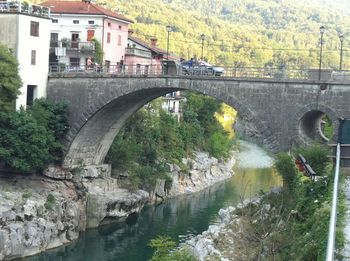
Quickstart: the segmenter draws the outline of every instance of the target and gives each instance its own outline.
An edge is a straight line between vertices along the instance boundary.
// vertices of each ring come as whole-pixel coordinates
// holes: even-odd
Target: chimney
[[[151,39],[150,37],[151,45],[152,47],[156,47],[157,45],[157,38],[156,37],[152,37]]]

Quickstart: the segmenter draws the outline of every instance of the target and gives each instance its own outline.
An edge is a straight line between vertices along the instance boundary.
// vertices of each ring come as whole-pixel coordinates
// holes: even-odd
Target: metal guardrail
[[[333,261],[334,259],[335,244],[336,222],[337,209],[338,191],[339,179],[340,157],[340,145],[338,142],[337,146],[336,155],[336,160],[335,173],[333,191],[332,202],[332,206],[330,218],[329,230],[328,237],[327,252],[326,261]]]
[[[270,79],[274,79],[311,80],[316,80],[309,77],[310,69],[289,69],[271,68],[249,67],[223,67],[223,72],[218,74],[216,71],[208,68],[202,68],[199,70],[182,70],[180,66],[177,75],[202,76],[217,76],[237,78],[247,78]],[[49,67],[49,72],[54,73],[64,73],[79,72],[84,73],[95,72],[107,74],[132,75],[167,75],[167,70],[159,64],[147,65],[142,65],[138,64],[134,65],[122,64],[124,65],[117,64],[113,64],[101,66],[96,64],[92,66],[82,65],[51,64]],[[350,71],[334,71],[337,75],[341,74],[343,78],[347,78],[350,82]],[[331,81],[337,79],[330,78]]]
[[[165,71],[161,65],[147,65],[143,66],[139,65],[116,65],[102,66],[95,64],[89,65],[91,66],[85,65],[72,65],[68,66],[64,64],[50,64],[49,67],[49,72],[52,73],[97,73],[102,74],[125,75],[141,75],[145,76],[150,75],[164,75]]]

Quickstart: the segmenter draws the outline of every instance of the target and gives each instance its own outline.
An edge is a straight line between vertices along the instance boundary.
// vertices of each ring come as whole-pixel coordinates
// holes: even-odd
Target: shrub
[[[189,252],[184,249],[178,250],[174,250],[176,244],[170,237],[166,236],[159,236],[156,238],[151,240],[149,244],[151,247],[155,249],[155,251],[151,259],[151,261],[196,261],[195,257],[190,254]]]
[[[314,145],[314,146],[306,148],[300,148],[296,150],[296,154],[302,154],[306,160],[312,168],[317,174],[321,176],[325,174],[327,165],[331,162],[328,156],[329,155],[329,151],[327,147],[320,145]]]
[[[226,157],[231,149],[232,143],[231,139],[226,135],[220,132],[215,132],[217,133],[212,134],[209,139],[207,143],[206,149],[210,154],[211,155],[218,158],[222,157]]]
[[[62,150],[63,146],[59,140],[64,134],[68,128],[66,107],[63,105],[55,105],[43,100],[34,101],[33,107],[27,111],[22,110],[19,111],[5,112],[0,112],[0,160],[4,161],[6,164],[15,169],[26,172],[43,169],[47,164],[60,161],[62,156]]]
[[[55,197],[51,194],[48,194],[46,201],[44,204],[44,206],[47,210],[51,210],[51,212],[54,208],[56,201]]]
[[[276,159],[275,166],[278,172],[282,177],[283,181],[283,186],[288,190],[293,190],[293,189],[295,185],[297,174],[296,168],[293,160],[291,156],[286,153],[281,153],[277,155]]]

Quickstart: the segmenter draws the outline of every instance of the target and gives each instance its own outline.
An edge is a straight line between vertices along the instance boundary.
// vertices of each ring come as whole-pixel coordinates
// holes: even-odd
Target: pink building
[[[133,36],[131,32],[129,32],[127,48],[125,54],[125,67],[128,72],[133,72],[137,74],[158,73],[162,73],[162,68],[161,61],[166,59],[166,50],[157,47],[157,38],[151,38],[150,44]],[[178,60],[178,58],[173,55],[169,55],[169,60]]]
[[[128,38],[128,25],[133,22],[129,19],[117,13],[97,5],[88,0],[80,1],[60,1],[50,0],[41,4],[51,8],[51,25],[50,29],[51,37],[51,46],[50,63],[54,62],[72,66],[86,66],[88,62],[88,57],[94,57],[95,51],[95,47],[92,41],[93,38],[97,39],[101,44],[103,51],[103,63],[108,66],[116,65],[124,62]]]

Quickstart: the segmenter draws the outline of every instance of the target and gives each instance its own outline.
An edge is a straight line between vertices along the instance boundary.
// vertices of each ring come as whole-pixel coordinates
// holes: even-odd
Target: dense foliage
[[[232,66],[276,66],[285,65],[289,68],[301,68],[318,67],[319,51],[319,27],[325,24],[323,67],[339,68],[339,33],[346,33],[350,25],[349,5],[343,0],[313,0],[309,1],[297,0],[278,1],[274,0],[241,0],[237,1],[225,0],[151,0],[147,1],[131,0],[98,0],[97,3],[102,3],[108,8],[116,10],[135,21],[131,26],[138,37],[148,41],[151,36],[157,36],[160,47],[166,49],[167,37],[166,25],[172,25],[173,30],[170,34],[170,51],[176,53],[185,59],[201,56],[201,44],[200,35],[205,33],[206,37],[204,44],[204,55],[210,62],[220,64]],[[345,52],[343,69],[350,69],[349,53]],[[344,44],[345,50],[349,46]]]
[[[114,169],[128,172],[131,176],[133,187],[136,188],[141,186],[146,189],[153,187],[157,178],[166,178],[170,182],[166,175],[166,163],[176,163],[181,165],[182,158],[188,155],[193,149],[206,149],[212,156],[219,157],[223,157],[227,156],[232,144],[232,140],[215,117],[215,113],[220,111],[222,107],[221,103],[213,98],[199,94],[189,93],[184,108],[184,112],[183,119],[179,122],[172,116],[166,113],[161,107],[161,100],[157,100],[147,105],[132,116],[118,135],[114,141],[107,156],[107,161],[111,162]]]
[[[14,56],[10,52],[6,46],[0,45],[0,112],[8,111],[15,108],[15,99],[19,93],[19,89],[21,86],[21,80],[18,74],[18,64]]]
[[[278,172],[282,176],[283,180],[283,184],[284,188],[289,190],[293,190],[295,186],[295,182],[297,173],[296,168],[294,162],[290,156],[286,153],[281,153],[277,155],[276,159],[275,166]]]
[[[272,193],[263,196],[259,204],[252,204],[239,212],[247,222],[245,224],[244,233],[249,243],[247,247],[252,260],[258,260],[262,255],[267,260],[325,260],[328,232],[332,185],[332,172],[329,164],[329,160],[325,158],[324,149],[321,154],[319,147],[312,147],[302,150],[308,158],[320,158],[320,154],[325,160],[325,164],[318,165],[314,162],[314,166],[321,173],[326,175],[313,181],[299,174],[293,178],[293,182],[287,184],[293,188],[288,188],[282,193]],[[277,159],[276,165],[279,173],[284,177],[290,177],[295,170],[291,170],[293,161],[292,156],[285,154],[281,154]],[[336,236],[338,246],[343,243],[343,237],[340,233]],[[344,209],[340,208],[338,217],[341,218],[344,214]]]
[[[53,163],[60,160],[62,155],[62,146],[60,140],[68,129],[67,116],[67,106],[63,104],[55,104],[43,99],[35,101],[32,107],[27,109],[26,111],[22,109],[18,111],[0,112],[0,161],[5,162],[8,166],[21,171],[32,171],[42,169],[49,163]]]
[[[92,42],[94,42],[95,46],[94,57],[94,62],[95,62],[100,65],[104,64],[103,63],[103,52],[101,44],[95,37],[94,39],[93,37]]]

